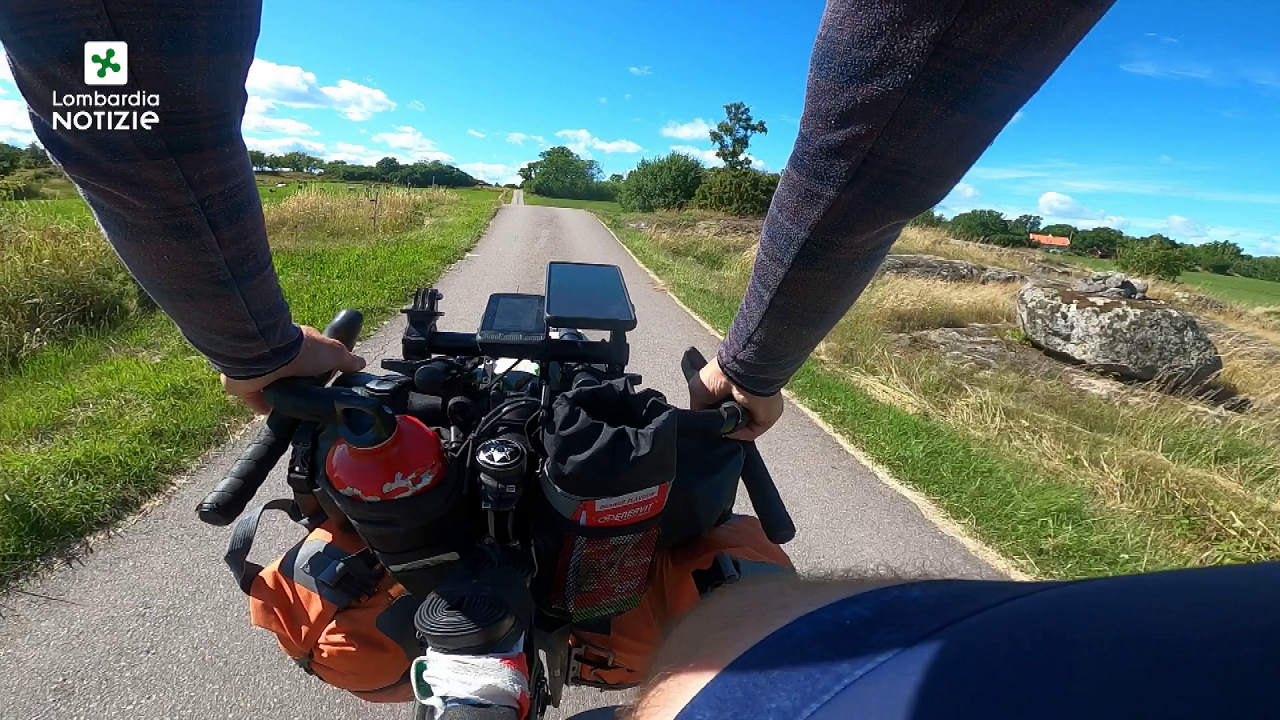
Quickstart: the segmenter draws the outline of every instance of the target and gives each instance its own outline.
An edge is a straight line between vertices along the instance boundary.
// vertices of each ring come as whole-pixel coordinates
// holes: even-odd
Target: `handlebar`
[[[293,437],[302,421],[299,412],[286,414],[280,410],[273,410],[268,417],[266,423],[219,484],[210,491],[197,507],[197,514],[200,520],[211,525],[224,526],[234,521],[252,499],[270,472],[288,449]],[[349,350],[353,348],[362,326],[362,313],[349,309],[339,312],[324,330],[324,335],[341,341]],[[289,378],[276,381],[264,389],[264,394],[274,407],[277,396],[295,396],[294,392],[280,392],[286,388],[312,386],[318,389],[333,379],[331,374],[314,378]]]
[[[772,478],[754,442],[741,441],[745,452],[742,480],[765,534],[771,542],[780,545],[788,542],[795,537],[795,526]],[[691,347],[686,350],[681,362],[682,369],[687,381],[691,381],[696,373],[706,364],[706,360],[696,348]],[[735,401],[727,401],[720,406],[719,414],[724,417],[726,423],[735,413],[739,419],[736,425],[723,434],[730,434],[746,423],[749,414]],[[688,415],[681,415],[679,422],[715,422],[715,417],[705,414],[709,411],[696,411],[704,420],[684,420]]]

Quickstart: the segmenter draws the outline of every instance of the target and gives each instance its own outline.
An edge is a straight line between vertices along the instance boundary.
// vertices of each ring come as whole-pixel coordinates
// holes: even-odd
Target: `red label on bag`
[[[574,521],[581,526],[592,527],[611,527],[628,525],[649,519],[660,513],[665,506],[670,483],[664,483],[658,486],[623,496],[581,502],[574,513]]]

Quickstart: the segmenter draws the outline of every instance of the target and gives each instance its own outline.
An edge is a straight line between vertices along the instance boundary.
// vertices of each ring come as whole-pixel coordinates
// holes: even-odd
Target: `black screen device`
[[[492,294],[489,299],[476,340],[485,343],[501,343],[534,344],[543,342],[547,336],[546,325],[544,321],[544,299],[542,295],[520,294]]]
[[[620,269],[616,265],[552,262],[548,264],[546,282],[546,323],[548,327],[631,332],[638,324]]]

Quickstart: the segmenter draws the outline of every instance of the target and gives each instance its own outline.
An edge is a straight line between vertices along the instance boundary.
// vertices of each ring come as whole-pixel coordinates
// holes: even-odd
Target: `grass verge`
[[[0,416],[0,582],[11,579],[57,548],[131,512],[207,450],[226,440],[249,415],[242,407],[226,399],[206,361],[191,349],[168,319],[155,313],[135,314],[113,329],[89,332],[37,352],[0,377],[0,399],[6,411]],[[307,189],[264,208],[279,275],[296,322],[321,327],[344,306],[366,313],[365,334],[405,302],[406,292],[435,278],[477,241],[496,207],[498,193],[424,190],[388,192],[376,223],[365,198]]]
[[[1008,321],[1013,290],[888,278],[877,280],[788,387],[844,436],[905,483],[920,490],[982,540],[1032,574],[1044,577],[1079,577],[1176,567],[1280,558],[1280,417],[1273,407],[1260,407],[1245,415],[1217,412],[1187,401],[1120,386],[1115,395],[1094,395],[1069,385],[1066,370],[1036,373],[1012,367],[978,368],[953,360],[936,349],[904,347],[896,341],[915,331]],[[686,214],[637,216],[597,212],[622,241],[691,308],[723,333],[736,311],[751,266],[755,237],[729,222],[716,223]],[[1276,389],[1274,380],[1258,375],[1263,398]]]

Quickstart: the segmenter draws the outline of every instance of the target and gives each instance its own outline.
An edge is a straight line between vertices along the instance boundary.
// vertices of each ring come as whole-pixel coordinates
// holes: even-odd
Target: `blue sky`
[[[404,2],[350,3],[271,0],[265,6],[244,131],[249,147],[278,152],[298,150],[354,162],[372,162],[383,156],[444,160],[491,181],[507,181],[543,148],[562,143],[599,161],[606,172],[625,172],[642,158],[678,149],[711,155],[703,124],[716,122],[725,103],[744,100],[771,130],[751,145],[757,163],[775,171],[785,166],[801,112],[809,52],[824,3],[816,0],[616,3],[582,2]],[[1280,254],[1280,43],[1280,4],[1265,0],[1208,3],[1185,0],[1121,0],[1004,132],[941,207],[946,214],[989,206],[1011,215],[1032,213],[1083,227],[1107,224],[1141,235],[1159,231],[1190,243],[1229,238],[1256,254]],[[13,83],[0,72],[0,139],[17,143],[30,136]]]

